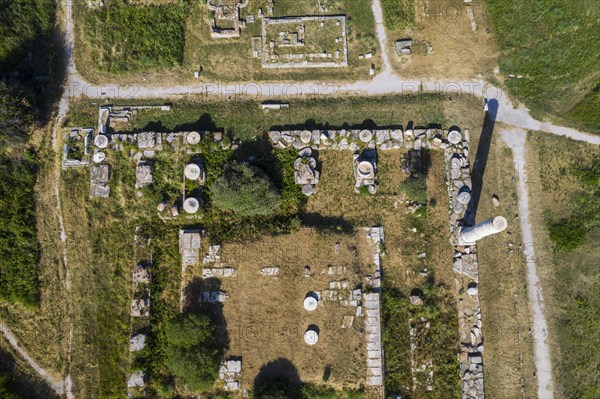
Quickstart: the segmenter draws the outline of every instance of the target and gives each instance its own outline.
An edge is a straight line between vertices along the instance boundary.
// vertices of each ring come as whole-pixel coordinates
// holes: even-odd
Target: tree
[[[211,187],[212,195],[212,199],[216,207],[225,210],[230,210],[241,216],[245,216],[268,215],[278,207],[281,197],[270,179],[265,175],[263,171],[253,166],[243,163],[234,162],[227,165],[223,174]]]
[[[188,313],[170,321],[166,328],[167,342],[167,365],[171,373],[180,379],[186,390],[202,392],[210,390],[217,376],[222,354],[218,347],[216,339],[216,327],[209,316],[203,313]]]

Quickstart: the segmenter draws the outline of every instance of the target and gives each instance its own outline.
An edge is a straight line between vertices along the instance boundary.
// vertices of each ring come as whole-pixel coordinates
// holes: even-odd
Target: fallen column
[[[504,231],[508,225],[507,220],[502,216],[497,216],[470,227],[461,227],[459,231],[459,245],[473,245],[479,240],[485,237]]]

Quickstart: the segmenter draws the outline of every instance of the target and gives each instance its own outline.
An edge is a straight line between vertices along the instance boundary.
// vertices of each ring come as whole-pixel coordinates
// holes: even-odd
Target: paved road
[[[532,228],[530,223],[528,194],[525,171],[527,170],[525,161],[526,145],[526,131],[521,129],[500,130],[501,137],[512,150],[518,177],[518,194],[519,200],[518,207],[523,246],[527,267],[527,281],[529,298],[533,312],[534,357],[538,387],[538,399],[553,399],[552,368],[548,341],[548,329],[544,313],[544,298],[536,268],[534,250]]]

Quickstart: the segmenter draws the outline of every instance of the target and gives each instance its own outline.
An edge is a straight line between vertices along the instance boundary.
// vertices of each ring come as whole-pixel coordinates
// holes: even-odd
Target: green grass
[[[390,30],[396,30],[411,27],[415,21],[415,7],[414,0],[381,0],[385,27]]]
[[[493,25],[501,50],[499,62],[501,70],[505,75],[524,75],[522,79],[507,77],[505,82],[512,94],[538,115],[554,114],[571,119],[575,123],[597,130],[597,126],[588,122],[594,118],[585,107],[578,111],[568,112],[589,93],[593,91],[598,83],[600,58],[600,31],[598,21],[600,14],[600,3],[594,0],[540,0],[524,1],[502,0],[486,0],[487,9]]]
[[[54,0],[22,0],[18,1],[6,0],[0,0],[0,40],[0,66],[5,67],[14,65],[19,59],[23,57],[36,46],[40,44],[40,36],[46,39],[48,39],[53,30],[55,6]]]
[[[581,122],[584,127],[593,131],[600,131],[600,83],[594,90],[587,95],[584,99],[568,112],[568,116]]]
[[[532,152],[532,158],[539,163],[538,182],[542,193],[531,197],[536,199],[541,215],[538,223],[543,231],[539,233],[538,240],[545,240],[547,255],[542,251],[537,260],[543,265],[544,285],[551,323],[550,334],[553,352],[553,363],[556,379],[556,396],[588,399],[597,398],[600,393],[597,379],[599,363],[597,355],[597,344],[600,340],[600,272],[598,268],[600,231],[600,153],[597,146],[567,140],[563,138],[537,132],[528,136],[528,145]]]
[[[89,9],[84,3],[80,3],[80,12],[84,14],[82,30],[86,40],[93,50],[94,64],[99,70],[115,73],[143,70],[149,68],[169,68],[182,64],[185,39],[185,24],[188,8],[188,1],[180,0],[176,3],[158,6],[129,6],[126,2],[119,0],[112,0],[103,7],[96,9]]]
[[[35,306],[38,302],[39,290],[38,269],[37,265],[40,255],[40,248],[37,239],[34,194],[34,189],[38,167],[36,155],[25,149],[21,155],[10,156],[0,152],[0,298],[27,306]]]
[[[387,392],[399,394],[404,397],[410,394],[411,390],[405,387],[412,387],[412,379],[410,357],[409,326],[408,328],[409,312],[409,300],[396,289],[383,285],[381,315],[383,329],[382,342],[385,353],[385,387]]]
[[[40,248],[37,236],[35,197],[34,190],[39,166],[38,155],[28,144],[30,137],[30,130],[34,120],[31,108],[24,105],[23,95],[18,88],[6,85],[0,81],[0,253],[0,299],[32,307],[38,304],[39,296],[39,278],[38,263],[40,256]]]
[[[346,127],[371,125],[375,124],[381,126],[402,124],[412,120],[425,124],[429,123],[445,125],[447,121],[444,112],[445,100],[443,96],[435,94],[392,96],[373,98],[319,98],[307,100],[290,100],[290,108],[277,111],[261,112],[259,102],[247,100],[226,102],[204,101],[199,102],[179,101],[174,103],[171,111],[160,111],[150,110],[138,112],[125,129],[131,131],[155,131],[224,130],[226,136],[235,137],[244,140],[262,136],[271,128],[294,125],[315,128],[331,126]],[[97,122],[97,106],[92,105],[88,99],[74,102],[69,112],[67,125],[72,126],[95,126]],[[163,102],[147,100],[138,100],[135,104],[160,104]],[[116,104],[131,105],[130,101],[117,101]]]

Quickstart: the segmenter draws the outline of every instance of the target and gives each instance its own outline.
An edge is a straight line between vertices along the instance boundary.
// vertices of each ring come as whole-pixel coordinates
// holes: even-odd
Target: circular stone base
[[[317,309],[318,302],[317,299],[312,296],[307,296],[304,301],[303,305],[306,310],[311,312]]]
[[[99,135],[95,137],[94,142],[95,146],[99,148],[105,148],[108,146],[109,140],[107,136],[103,135]]]
[[[452,144],[457,144],[461,142],[462,136],[460,132],[456,130],[454,130],[449,132],[447,137],[448,141]]]
[[[362,161],[358,164],[357,168],[358,174],[362,177],[369,178],[367,177],[372,177],[374,174],[374,168],[372,164],[370,162],[366,161]]]
[[[187,179],[194,180],[198,180],[200,176],[201,172],[200,167],[196,164],[191,163],[187,165],[184,170],[184,174]]]
[[[309,345],[315,345],[318,341],[319,337],[317,332],[313,330],[307,330],[304,335],[304,341]]]
[[[188,133],[186,139],[187,143],[192,145],[197,144],[200,142],[201,138],[200,133],[196,132],[197,131],[193,131]]]
[[[366,130],[362,130],[359,134],[359,138],[362,142],[367,143],[372,140],[373,136],[373,134],[370,130],[364,129]]]
[[[465,205],[469,203],[471,199],[471,195],[469,192],[465,191],[459,193],[457,197],[458,202]]]
[[[183,208],[186,213],[191,214],[195,214],[199,209],[200,205],[199,200],[193,197],[191,197],[186,199],[183,205]]]
[[[312,132],[305,130],[300,133],[300,139],[302,142],[306,144],[310,142],[312,138]]]
[[[307,196],[310,196],[314,194],[314,187],[311,185],[307,184],[302,187],[302,193]]]
[[[99,163],[103,162],[106,158],[106,154],[103,152],[98,152],[93,155],[93,162],[95,163]]]

